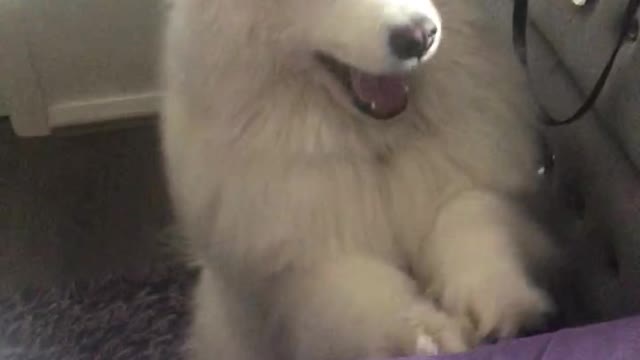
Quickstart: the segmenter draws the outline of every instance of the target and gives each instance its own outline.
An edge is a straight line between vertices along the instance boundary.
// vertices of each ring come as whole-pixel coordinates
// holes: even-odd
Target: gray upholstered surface
[[[540,30],[549,40],[555,50],[566,64],[581,89],[585,92],[592,87],[612,51],[620,31],[621,21],[628,0],[589,1],[592,5],[582,9],[575,6],[568,0],[541,0],[532,2],[533,15]],[[602,124],[617,141],[636,166],[640,166],[640,70],[640,54],[638,42],[629,41],[625,46],[619,58],[618,64],[605,93],[598,107]]]
[[[623,50],[617,67],[596,113],[592,112],[576,125],[546,131],[552,147],[557,157],[553,180],[556,199],[573,213],[563,221],[567,235],[560,240],[566,245],[566,259],[574,271],[570,284],[575,287],[579,303],[584,306],[575,315],[587,315],[581,320],[592,321],[621,317],[640,312],[640,180],[638,169],[640,165],[640,64],[640,51],[635,43],[629,43]],[[544,107],[559,118],[578,108],[584,98],[583,93],[593,85],[613,47],[613,42],[616,38],[620,17],[627,1],[623,0],[590,1],[591,5],[583,9],[576,8],[570,0],[530,0],[534,25],[530,32],[530,73],[534,92]],[[512,0],[482,0],[502,30],[510,35]]]
[[[601,318],[617,317],[640,312],[640,180],[638,169],[640,162],[640,56],[637,43],[630,42],[624,47],[610,83],[594,114],[581,123],[563,129],[553,129],[548,132],[559,158],[557,178],[565,190],[563,196],[570,196],[579,216],[576,225],[578,240],[571,249],[570,258],[579,259],[584,289],[583,297]],[[539,58],[531,70],[536,93],[543,105],[559,116],[576,109],[585,98],[581,95],[593,85],[613,48],[626,0],[591,1],[592,6],[585,9],[578,9],[567,0],[531,1],[536,25],[548,41],[530,45],[530,53]],[[543,45],[549,45],[551,51],[546,51]]]

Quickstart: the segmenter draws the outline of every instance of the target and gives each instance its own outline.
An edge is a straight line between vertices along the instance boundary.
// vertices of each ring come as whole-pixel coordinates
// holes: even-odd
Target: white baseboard
[[[160,108],[161,96],[159,93],[152,92],[147,93],[84,101],[70,102],[56,105],[49,108],[49,125],[51,129],[101,123],[113,120],[125,119],[158,114]]]

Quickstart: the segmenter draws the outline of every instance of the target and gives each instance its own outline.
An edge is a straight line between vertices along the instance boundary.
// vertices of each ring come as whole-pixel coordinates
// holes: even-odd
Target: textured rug
[[[182,359],[184,336],[189,317],[188,310],[188,295],[197,275],[197,271],[178,266],[137,276],[111,276],[107,278],[44,290],[28,290],[8,298],[0,299],[0,360],[49,360],[112,359],[116,360],[147,359]]]

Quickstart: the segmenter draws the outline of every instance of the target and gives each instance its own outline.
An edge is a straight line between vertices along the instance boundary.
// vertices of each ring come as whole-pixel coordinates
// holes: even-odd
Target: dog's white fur
[[[532,193],[536,188],[537,151],[533,133],[534,113],[529,103],[522,75],[509,52],[501,46],[473,0],[265,0],[176,0],[170,17],[166,67],[167,92],[162,130],[167,170],[179,220],[184,225],[203,270],[196,294],[192,340],[194,359],[254,360],[275,357],[305,360],[339,360],[423,352],[462,351],[487,333],[508,337],[549,308],[546,297],[529,279],[528,265],[546,253],[546,236],[519,206],[513,195]],[[311,56],[318,49],[371,73],[411,69],[411,102],[408,109],[396,119],[384,123],[355,112],[327,89],[327,75]],[[394,60],[386,44],[388,27],[403,23],[416,13],[425,14],[442,26],[441,37],[424,65]]]

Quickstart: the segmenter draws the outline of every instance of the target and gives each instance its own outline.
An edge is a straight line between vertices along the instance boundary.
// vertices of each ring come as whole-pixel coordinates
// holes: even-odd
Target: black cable
[[[605,85],[614,66],[619,53],[626,40],[633,34],[638,32],[638,25],[636,17],[637,12],[640,7],[640,0],[629,0],[622,23],[621,32],[613,52],[596,83],[586,100],[573,115],[563,120],[558,120],[554,118],[541,106],[545,116],[544,123],[549,126],[561,126],[571,124],[583,117],[587,112],[591,110],[597,101]],[[528,67],[527,44],[528,6],[528,0],[514,0],[513,25],[513,43],[515,51],[520,61],[525,68]]]

